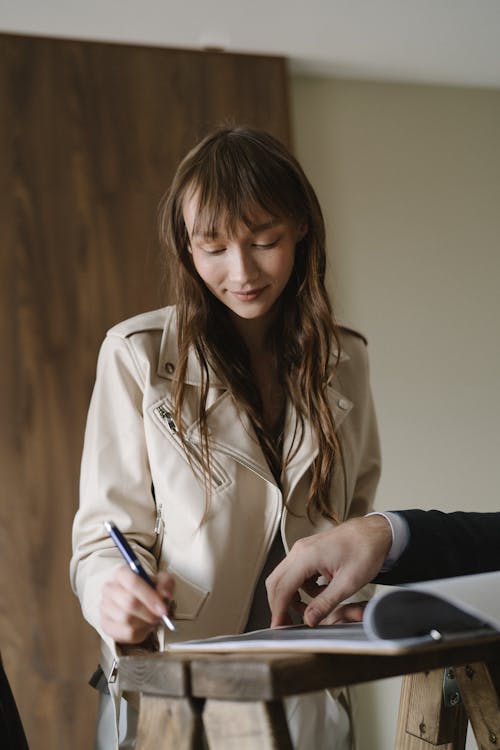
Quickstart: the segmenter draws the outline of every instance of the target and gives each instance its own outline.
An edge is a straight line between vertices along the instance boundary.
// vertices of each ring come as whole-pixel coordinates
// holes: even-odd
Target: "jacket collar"
[[[269,481],[274,482],[273,477],[247,414],[236,413],[236,408],[227,390],[213,369],[209,367],[210,388],[214,389],[207,405],[207,417],[214,448],[230,455]],[[315,458],[317,451],[310,423],[306,421],[301,445],[286,468],[283,484],[283,492],[285,499]],[[177,332],[175,308],[170,308],[164,328],[161,341],[157,371],[159,377],[171,380],[178,359]],[[333,415],[338,429],[353,407],[353,403],[334,388],[335,379],[333,376],[328,386],[328,396]],[[285,433],[284,456],[288,453],[296,429],[298,417],[292,405],[288,403],[285,419]],[[189,353],[185,381],[187,385],[201,386],[201,369],[194,351]],[[186,426],[188,437],[196,440],[198,432],[198,419]],[[337,352],[333,350],[331,358],[332,377],[337,359]],[[350,358],[345,352],[341,352],[340,364]]]
[[[159,377],[171,380],[177,363],[179,354],[177,343],[177,318],[175,308],[168,308],[167,317],[163,331],[160,347],[157,371]],[[188,355],[188,360],[185,378],[185,384],[196,386],[201,386],[201,369],[198,360],[194,351],[190,351]],[[209,379],[210,385],[216,388],[223,388],[223,384],[213,369],[209,365]]]
[[[161,339],[157,371],[159,377],[171,380],[178,358],[177,333],[177,318],[175,308],[168,308],[167,316]],[[185,384],[196,386],[201,386],[201,371],[199,363],[194,351],[190,351],[188,355],[188,360],[185,378]],[[224,385],[213,368],[209,364],[209,377],[210,385],[216,388],[224,388]],[[330,368],[333,375],[338,356],[338,352],[335,348],[331,353],[330,362]],[[341,363],[349,359],[349,355],[341,351],[339,362]]]

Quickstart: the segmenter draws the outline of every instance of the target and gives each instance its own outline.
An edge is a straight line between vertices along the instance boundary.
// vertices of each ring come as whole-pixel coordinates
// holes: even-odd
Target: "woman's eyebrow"
[[[192,236],[203,240],[214,240],[222,236],[221,235],[221,234],[217,232],[212,232],[196,231],[195,229]]]
[[[251,224],[248,228],[253,232],[257,232],[264,231],[273,227],[281,223],[281,219],[274,218],[264,223],[254,225],[256,224]]]
[[[282,223],[280,219],[276,218],[273,218],[268,221],[257,224],[249,224],[248,229],[253,233],[264,231]],[[216,240],[227,235],[224,233],[207,231],[195,229],[192,236],[203,240]]]

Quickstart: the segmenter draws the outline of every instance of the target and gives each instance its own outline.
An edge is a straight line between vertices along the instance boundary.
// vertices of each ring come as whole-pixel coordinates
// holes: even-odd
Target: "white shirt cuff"
[[[397,512],[388,512],[390,511],[380,512],[375,511],[366,515],[382,515],[388,522],[391,528],[392,542],[389,552],[385,559],[380,572],[385,573],[392,569],[399,559],[407,546],[410,538],[410,531],[409,526],[405,518]]]

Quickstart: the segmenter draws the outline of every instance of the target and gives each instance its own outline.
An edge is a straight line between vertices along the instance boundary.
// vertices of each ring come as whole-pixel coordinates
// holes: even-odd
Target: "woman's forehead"
[[[246,206],[242,206],[239,212],[232,211],[229,207],[219,203],[217,205],[203,204],[196,192],[190,192],[183,201],[183,214],[185,223],[190,234],[199,234],[205,236],[212,236],[220,234],[231,234],[243,226],[252,231],[264,230],[278,223],[283,219],[274,213],[255,203],[250,203]]]

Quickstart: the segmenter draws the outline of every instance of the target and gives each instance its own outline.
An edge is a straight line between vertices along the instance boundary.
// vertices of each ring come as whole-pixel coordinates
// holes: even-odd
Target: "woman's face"
[[[255,211],[251,228],[242,222],[236,225],[234,234],[229,235],[223,226],[218,227],[215,235],[205,235],[194,229],[198,205],[196,193],[185,200],[183,211],[194,265],[199,275],[208,288],[235,316],[249,320],[260,319],[269,313],[285,288],[293,269],[296,243],[305,235],[306,227],[298,227],[295,222],[275,218],[260,208]]]

